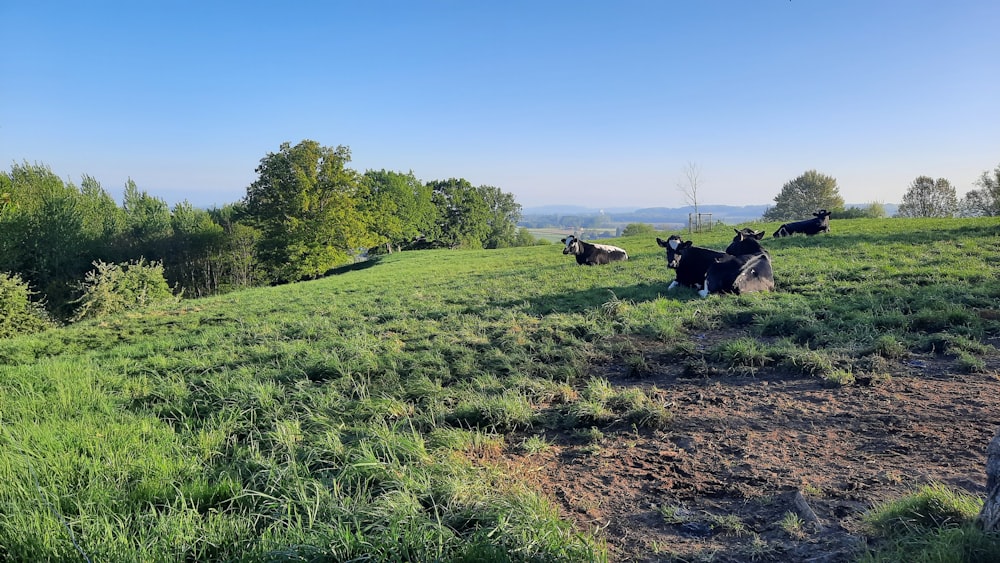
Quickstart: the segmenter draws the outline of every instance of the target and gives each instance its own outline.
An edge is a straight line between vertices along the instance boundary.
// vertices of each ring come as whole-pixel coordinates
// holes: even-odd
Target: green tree
[[[21,279],[19,275],[4,272],[0,272],[0,338],[4,338],[37,332],[55,325],[42,305],[31,298],[35,294],[29,289],[28,284]]]
[[[825,209],[831,211],[838,211],[844,209],[844,199],[840,196],[836,180],[832,177],[819,173],[815,170],[810,170],[784,185],[781,192],[775,198],[775,205],[765,212],[763,219],[767,221],[785,221],[809,218],[813,213],[820,209]]]
[[[288,142],[281,144],[279,153],[270,153],[262,159],[257,169],[258,179],[248,187],[245,202],[248,215],[261,232],[260,252],[263,263],[274,280],[293,281],[320,276],[335,266],[350,262],[355,251],[368,245],[372,239],[367,228],[369,221],[363,214],[358,199],[358,174],[347,167],[351,157],[349,147],[322,147],[316,141],[304,140],[292,148]]]
[[[196,296],[204,296],[216,292],[221,284],[224,267],[221,250],[225,233],[223,227],[217,224],[207,211],[193,207],[187,200],[175,205],[171,214],[172,234],[164,261],[166,277],[170,283],[181,286],[187,295]]]
[[[130,177],[126,183],[123,201],[123,206],[125,226],[123,246],[125,254],[130,258],[144,257],[151,260],[158,260],[164,256],[168,240],[172,233],[171,217],[169,206],[163,199],[151,196],[145,190],[139,190],[135,182]]]
[[[482,248],[491,231],[490,222],[490,210],[482,192],[471,185],[467,180],[453,178],[445,181],[434,181],[428,183],[432,190],[432,201],[436,209],[436,219],[430,233],[431,237],[453,247]]]
[[[1000,164],[993,171],[985,170],[975,184],[980,188],[971,190],[963,197],[959,205],[959,211],[962,216],[1000,216]]]
[[[910,187],[904,195],[897,212],[897,217],[952,217],[958,207],[958,200],[955,189],[948,180],[941,178],[935,180],[928,176],[919,176],[912,182]]]
[[[651,225],[644,223],[628,223],[621,233],[621,236],[654,236],[656,232],[655,228]]]
[[[513,194],[503,192],[498,188],[491,186],[480,186],[477,190],[480,194],[487,208],[487,215],[486,219],[488,230],[482,247],[490,249],[516,246],[518,238],[517,224],[521,217],[521,205],[516,202]]]
[[[398,249],[400,245],[426,232],[432,224],[435,210],[431,200],[431,189],[416,178],[411,171],[407,174],[383,170],[376,171],[369,170],[361,178],[362,198],[364,202],[365,215],[370,219],[370,229],[374,238],[373,245],[384,245],[386,252],[391,253],[394,247]]]

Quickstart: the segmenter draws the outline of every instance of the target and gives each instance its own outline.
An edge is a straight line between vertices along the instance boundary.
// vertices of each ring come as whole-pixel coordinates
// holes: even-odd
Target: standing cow
[[[574,236],[570,235],[560,241],[565,244],[562,254],[574,254],[578,265],[594,265],[607,264],[614,261],[623,261],[628,260],[627,252],[623,249],[615,246],[598,244],[593,244],[585,242]]]
[[[831,212],[822,209],[813,214],[814,218],[800,221],[783,224],[778,229],[773,235],[774,238],[788,236],[797,233],[802,233],[810,236],[822,232],[830,232],[830,219]]]

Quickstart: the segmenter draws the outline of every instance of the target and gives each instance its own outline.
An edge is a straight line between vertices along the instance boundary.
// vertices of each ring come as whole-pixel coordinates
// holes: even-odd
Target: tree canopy
[[[953,217],[958,207],[958,200],[955,188],[944,178],[934,179],[928,176],[919,176],[912,182],[910,187],[904,195],[896,216],[903,217]]]
[[[786,183],[779,194],[774,198],[775,205],[767,210],[763,216],[764,220],[773,221],[784,221],[804,219],[808,218],[819,209],[825,209],[831,211],[838,211],[844,209],[844,200],[840,195],[836,180],[832,177],[820,173],[815,170],[809,170],[793,180]]]
[[[971,190],[965,195],[959,205],[960,214],[964,216],[1000,216],[1000,164],[993,171],[985,170],[975,184],[980,188]]]

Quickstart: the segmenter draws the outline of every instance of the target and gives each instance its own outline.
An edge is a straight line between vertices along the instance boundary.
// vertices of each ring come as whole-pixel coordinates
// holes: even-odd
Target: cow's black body
[[[682,285],[699,290],[703,288],[707,271],[719,259],[726,255],[722,252],[693,246],[691,241],[682,241],[678,235],[673,235],[664,241],[657,237],[657,244],[667,250],[667,267],[675,270],[675,280],[668,289],[671,289],[677,285]]]
[[[710,293],[746,293],[758,291],[770,291],[775,288],[769,253],[761,247],[759,241],[765,234],[746,229],[736,231],[736,235],[725,253],[692,246],[692,242],[683,242],[676,234],[666,241],[657,238],[657,244],[667,249],[667,266],[675,269],[676,278],[669,288],[679,284],[697,289],[704,298]]]
[[[823,232],[830,232],[830,219],[831,212],[824,209],[812,214],[815,218],[783,224],[778,228],[772,236],[777,237],[789,236],[793,234],[800,233],[811,236]]]
[[[567,245],[563,250],[563,254],[574,254],[578,265],[596,265],[607,264],[614,261],[624,261],[628,259],[627,252],[623,249],[613,246],[587,243],[571,235],[560,240]]]

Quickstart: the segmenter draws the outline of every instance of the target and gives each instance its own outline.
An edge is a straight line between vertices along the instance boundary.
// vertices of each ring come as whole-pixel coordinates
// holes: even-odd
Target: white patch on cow
[[[673,289],[674,288],[679,285],[677,281],[675,280],[671,282],[667,289],[668,291]]]
[[[671,239],[671,240],[667,242],[671,249],[675,250],[676,251],[681,242],[679,239]]]
[[[572,235],[568,235],[565,239],[566,248],[570,248],[576,241],[575,237]]]
[[[626,260],[628,256],[626,251],[622,248],[610,245],[594,244],[596,248],[606,251],[610,253],[616,252],[620,252],[626,256]]]
[[[699,295],[703,298],[706,298],[709,294],[710,291],[709,288],[708,280],[706,278],[704,287],[702,290],[698,291]]]

